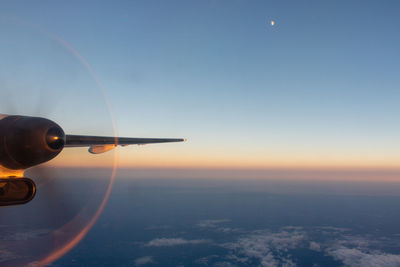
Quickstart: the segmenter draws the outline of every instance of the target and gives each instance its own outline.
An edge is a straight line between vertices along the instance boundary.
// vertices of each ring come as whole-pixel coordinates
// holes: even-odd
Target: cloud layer
[[[154,262],[153,257],[149,256],[146,256],[138,258],[135,260],[135,266],[141,266],[146,265],[151,263],[155,263],[155,260]]]
[[[229,254],[225,256],[226,262],[242,265],[259,265],[264,267],[287,266],[287,267],[298,266],[298,258],[295,257],[293,252],[299,249],[308,249],[324,256],[340,262],[345,266],[354,267],[365,267],[382,266],[391,267],[400,266],[400,255],[387,253],[381,251],[376,247],[383,247],[388,240],[378,240],[371,237],[365,237],[348,233],[346,228],[320,227],[308,229],[304,229],[300,227],[284,227],[277,231],[273,232],[268,230],[258,231],[254,231],[244,235],[233,242],[220,245],[229,250]]]
[[[246,236],[239,238],[236,242],[224,244],[224,247],[230,250],[228,258],[239,263],[251,265],[253,262],[257,262],[262,266],[266,267],[279,266],[295,266],[295,264],[292,260],[291,257],[286,255],[289,249],[295,248],[301,243],[305,241],[306,237],[305,233],[297,230],[291,231],[284,230],[276,233],[272,233],[268,231],[256,231]]]
[[[186,240],[188,239],[178,238],[157,238],[148,242],[145,246],[156,247],[166,247],[182,245],[189,245],[202,244],[210,242],[209,240],[202,239]]]
[[[196,259],[194,263],[201,266],[253,266],[272,267],[283,266],[288,267],[303,266],[306,255],[313,255],[320,259],[322,258],[335,264],[340,264],[351,267],[361,267],[384,266],[391,267],[400,266],[400,254],[390,254],[384,249],[390,246],[397,249],[400,236],[386,237],[377,238],[368,234],[364,235],[354,234],[350,229],[331,226],[310,227],[306,228],[297,226],[287,226],[276,229],[248,230],[230,227],[231,221],[227,219],[212,219],[199,221],[194,227],[199,230],[202,236],[214,236],[214,234],[225,236],[230,242],[218,242],[218,240],[202,239],[186,239],[182,237],[166,238],[156,238],[143,245],[147,247],[166,247],[205,244],[223,249],[225,253],[206,256]],[[137,259],[136,265],[152,263],[154,259],[150,256]],[[233,229],[227,232],[222,229]]]

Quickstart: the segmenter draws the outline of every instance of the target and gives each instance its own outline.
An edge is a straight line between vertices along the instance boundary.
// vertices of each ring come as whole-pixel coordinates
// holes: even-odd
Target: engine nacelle
[[[44,118],[21,116],[8,116],[0,119],[0,164],[6,168],[14,170],[22,170],[49,161],[58,155],[64,147],[65,141],[65,134],[61,127],[52,121]]]
[[[31,179],[27,178],[8,178],[6,179],[0,178],[0,206],[4,206],[24,204],[32,200],[35,195],[36,191],[36,185]]]

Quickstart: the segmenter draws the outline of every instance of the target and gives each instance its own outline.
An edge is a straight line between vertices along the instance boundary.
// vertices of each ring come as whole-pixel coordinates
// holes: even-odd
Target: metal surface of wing
[[[160,143],[181,142],[186,141],[186,139],[180,138],[136,138],[114,137],[87,136],[79,135],[66,135],[65,147],[87,147],[91,146],[114,145],[119,145],[123,146],[128,145],[140,145]]]

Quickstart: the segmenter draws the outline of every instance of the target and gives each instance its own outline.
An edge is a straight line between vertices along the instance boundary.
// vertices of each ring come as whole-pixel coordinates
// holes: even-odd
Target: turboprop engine
[[[54,158],[61,152],[64,147],[65,141],[65,134],[61,127],[52,121],[44,118],[21,116],[0,116],[0,206],[22,204],[29,202],[34,197],[36,190],[35,183],[30,179],[22,176],[25,169],[35,166],[48,161]]]

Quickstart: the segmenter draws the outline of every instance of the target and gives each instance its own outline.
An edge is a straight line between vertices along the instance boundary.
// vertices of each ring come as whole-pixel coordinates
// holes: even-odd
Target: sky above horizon
[[[399,17],[400,3],[396,1],[127,1],[110,2],[105,1],[1,1],[0,6],[0,89],[4,97],[0,101],[0,113],[14,113],[45,116],[58,122],[68,134],[113,134],[112,123],[100,87],[104,87],[120,136],[151,137],[183,137],[189,140],[185,143],[128,147],[118,150],[120,165],[124,167],[222,167],[226,168],[325,167],[400,167],[399,116],[400,52]],[[81,148],[63,152],[52,164],[66,166],[98,166],[112,164],[113,152],[93,158]]]

